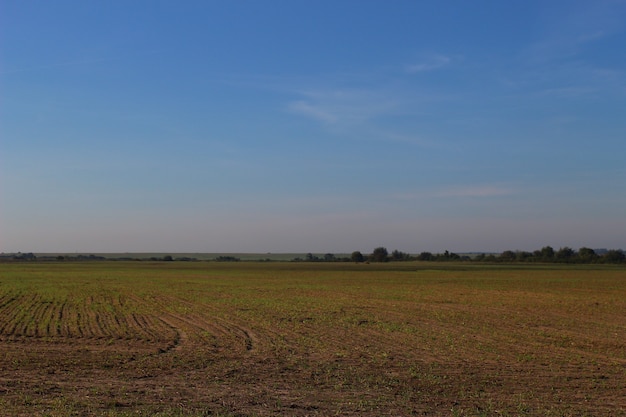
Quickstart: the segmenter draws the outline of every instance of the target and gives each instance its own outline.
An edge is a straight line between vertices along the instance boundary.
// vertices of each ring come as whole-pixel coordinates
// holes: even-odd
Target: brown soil
[[[161,412],[165,415],[285,415],[298,416],[319,415],[388,416],[409,415],[581,415],[607,416],[626,415],[626,362],[606,353],[595,353],[565,345],[531,353],[528,346],[510,345],[491,353],[489,344],[506,345],[507,336],[490,338],[457,325],[446,326],[432,320],[418,320],[424,340],[418,335],[384,330],[375,317],[359,320],[353,328],[317,326],[315,317],[284,317],[280,326],[244,322],[236,317],[221,318],[198,314],[164,313],[159,316],[135,319],[133,327],[142,328],[144,337],[130,337],[131,331],[119,337],[104,336],[106,325],[85,332],[87,336],[63,334],[37,335],[27,329],[22,332],[6,328],[0,342],[0,397],[9,415],[132,415],[149,415]],[[388,316],[395,321],[403,314],[390,311]],[[450,343],[437,339],[436,334],[444,334]],[[610,341],[604,341],[603,351],[610,351]],[[514,335],[519,329],[500,328]],[[547,335],[550,329],[536,329]]]
[[[626,416],[626,326],[620,274],[601,291],[572,289],[567,296],[545,284],[542,290],[525,290],[526,284],[508,284],[500,291],[495,283],[487,289],[447,281],[445,276],[419,286],[402,275],[392,287],[385,281],[372,281],[361,289],[351,281],[322,288],[325,281],[270,281],[257,284],[258,277],[245,281],[249,288],[209,286],[202,278],[175,291],[156,290],[141,293],[140,288],[122,289],[113,297],[105,290],[79,301],[66,296],[48,297],[27,291],[8,291],[0,297],[0,416],[440,416],[521,416]],[[397,289],[406,284],[407,292]]]

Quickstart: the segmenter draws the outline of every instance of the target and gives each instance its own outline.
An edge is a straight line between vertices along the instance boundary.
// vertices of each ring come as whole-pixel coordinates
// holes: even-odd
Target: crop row
[[[149,342],[165,342],[173,340],[176,336],[175,330],[165,322],[154,315],[134,311],[121,303],[118,298],[105,296],[91,297],[77,301],[65,299],[55,300],[46,299],[37,293],[0,294],[0,337],[9,338],[29,337],[48,338],[128,339],[139,340]]]

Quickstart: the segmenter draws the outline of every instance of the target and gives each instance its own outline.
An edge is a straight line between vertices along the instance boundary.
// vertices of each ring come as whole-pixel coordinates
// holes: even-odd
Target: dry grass
[[[379,415],[490,415],[617,416],[626,414],[626,270],[615,267],[525,266],[521,267],[401,263],[378,265],[282,263],[104,263],[1,264],[0,271],[0,415],[71,416],[75,415],[120,416],[155,415],[166,416]]]

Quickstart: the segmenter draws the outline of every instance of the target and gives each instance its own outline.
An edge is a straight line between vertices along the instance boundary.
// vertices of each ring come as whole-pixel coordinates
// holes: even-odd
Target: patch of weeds
[[[529,353],[525,353],[517,355],[517,361],[520,362],[526,363],[533,362],[536,360],[536,355]]]

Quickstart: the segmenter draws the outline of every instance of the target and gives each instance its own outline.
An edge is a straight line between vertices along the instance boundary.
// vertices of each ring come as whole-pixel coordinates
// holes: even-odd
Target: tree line
[[[507,250],[499,254],[489,253],[479,253],[470,255],[464,254],[462,255],[447,251],[440,253],[422,252],[416,255],[412,255],[395,249],[391,253],[383,246],[375,248],[370,254],[364,254],[359,251],[353,251],[349,257],[338,257],[331,253],[319,256],[308,253],[304,259],[296,258],[292,261],[323,262],[354,262],[358,263],[373,262],[418,261],[455,261],[478,262],[508,263],[523,262],[562,263],[626,263],[626,255],[622,249],[593,249],[585,247],[575,250],[569,247],[563,247],[557,250],[549,246],[531,252],[527,251],[517,251]]]
[[[556,250],[549,246],[531,252],[507,250],[501,253],[487,253],[457,254],[446,250],[442,253],[423,252],[414,255],[397,250],[390,252],[383,246],[375,248],[370,254],[364,254],[359,251],[354,251],[348,256],[339,256],[329,253],[319,256],[308,252],[303,258],[299,257],[292,259],[293,262],[354,262],[359,263],[380,262],[419,261],[447,262],[454,261],[498,263],[536,262],[547,263],[574,263],[585,264],[600,263],[615,264],[626,263],[626,255],[622,249],[593,249],[586,247],[575,250],[569,247],[563,247]],[[181,257],[174,258],[170,255],[140,259],[131,257],[113,258],[91,255],[82,255],[70,256],[66,255],[50,256],[36,256],[32,253],[2,254],[0,256],[0,262],[5,261],[88,261],[92,260],[103,261],[128,261],[132,260],[169,261],[199,261],[195,258]],[[217,262],[237,262],[241,259],[231,256],[219,256],[211,260]],[[260,261],[273,261],[268,258]]]

